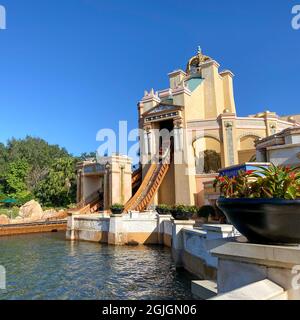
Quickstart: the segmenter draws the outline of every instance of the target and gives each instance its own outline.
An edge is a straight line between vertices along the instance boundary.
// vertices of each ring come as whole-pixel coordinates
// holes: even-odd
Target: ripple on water
[[[191,299],[190,286],[191,276],[185,272],[176,271],[171,259],[169,249],[157,246],[114,247],[95,243],[65,241],[63,233],[51,233],[0,238],[0,265],[5,266],[7,274],[7,291],[0,291],[0,299],[137,299]]]

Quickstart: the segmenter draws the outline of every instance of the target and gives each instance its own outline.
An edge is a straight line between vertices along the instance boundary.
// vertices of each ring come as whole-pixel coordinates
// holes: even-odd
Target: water
[[[182,300],[191,298],[190,286],[192,277],[184,271],[177,272],[174,267],[169,249],[157,246],[146,246],[122,247],[102,245],[97,243],[77,242],[65,241],[65,233],[48,233],[44,234],[26,235],[0,238],[0,264],[6,268],[7,290],[0,290],[0,300],[9,299],[21,300],[25,299],[36,300],[45,299],[49,300],[60,299],[155,299],[161,300],[170,299]]]

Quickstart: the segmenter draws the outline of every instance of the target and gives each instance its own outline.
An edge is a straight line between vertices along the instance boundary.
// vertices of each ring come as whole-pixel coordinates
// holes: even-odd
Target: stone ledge
[[[280,300],[280,296],[284,294],[284,289],[268,279],[265,279],[248,285],[218,296],[209,300],[276,300],[277,296]]]
[[[183,228],[183,230],[182,228],[183,232],[187,233],[191,233],[196,234],[200,236],[206,237],[207,233],[206,231],[202,230],[193,229]]]
[[[233,225],[227,224],[219,224],[221,225],[213,224],[205,224],[202,226],[204,230],[215,232],[219,232],[221,233],[226,232],[226,233],[235,231]]]
[[[192,281],[191,289],[193,297],[203,300],[211,299],[217,295],[217,284],[215,281],[207,280],[195,280],[197,281]]]
[[[228,260],[237,260],[247,262],[255,262],[256,264],[267,265],[300,265],[300,247],[295,247],[253,244],[249,243],[229,242],[211,251],[212,255],[216,257],[221,258]]]

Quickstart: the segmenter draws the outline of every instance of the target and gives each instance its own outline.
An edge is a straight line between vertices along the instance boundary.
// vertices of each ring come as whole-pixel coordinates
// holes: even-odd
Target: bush
[[[124,205],[116,203],[116,204],[111,205],[110,208],[111,212],[115,214],[119,214],[123,213],[124,209]]]
[[[111,211],[113,209],[119,209],[117,210],[122,209],[124,210],[124,205],[117,203],[116,203],[110,206]]]
[[[156,205],[156,210],[159,214],[163,215],[166,214],[170,214],[171,210],[171,206],[165,204],[161,204],[157,206]]]
[[[175,220],[187,220],[191,219],[193,215],[197,212],[197,208],[194,206],[189,206],[181,204],[180,204],[172,207],[171,212],[172,215]]]
[[[261,198],[293,200],[300,198],[300,167],[278,166],[272,164],[267,168],[263,167],[259,167],[259,170],[253,171],[240,171],[237,176],[230,178],[232,177],[221,176],[217,178],[214,183],[215,187],[219,187],[222,195],[227,198]]]
[[[195,206],[191,206],[180,204],[176,205],[174,205],[171,209],[170,211],[172,212],[183,213],[190,213],[194,214],[197,213],[197,207]]]
[[[209,216],[214,217],[216,216],[216,211],[214,207],[209,205],[205,205],[198,209],[197,213],[198,217],[205,218],[209,218]]]

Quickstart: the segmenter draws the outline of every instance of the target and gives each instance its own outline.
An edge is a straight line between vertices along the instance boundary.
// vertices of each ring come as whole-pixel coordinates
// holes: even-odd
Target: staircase
[[[166,152],[165,151],[163,157],[159,163],[152,163],[149,168],[146,175],[139,188],[132,198],[125,204],[125,211],[131,211],[129,210],[138,211],[143,211],[147,209],[152,202],[154,197],[163,181],[170,167],[171,152],[172,148],[170,146]]]

